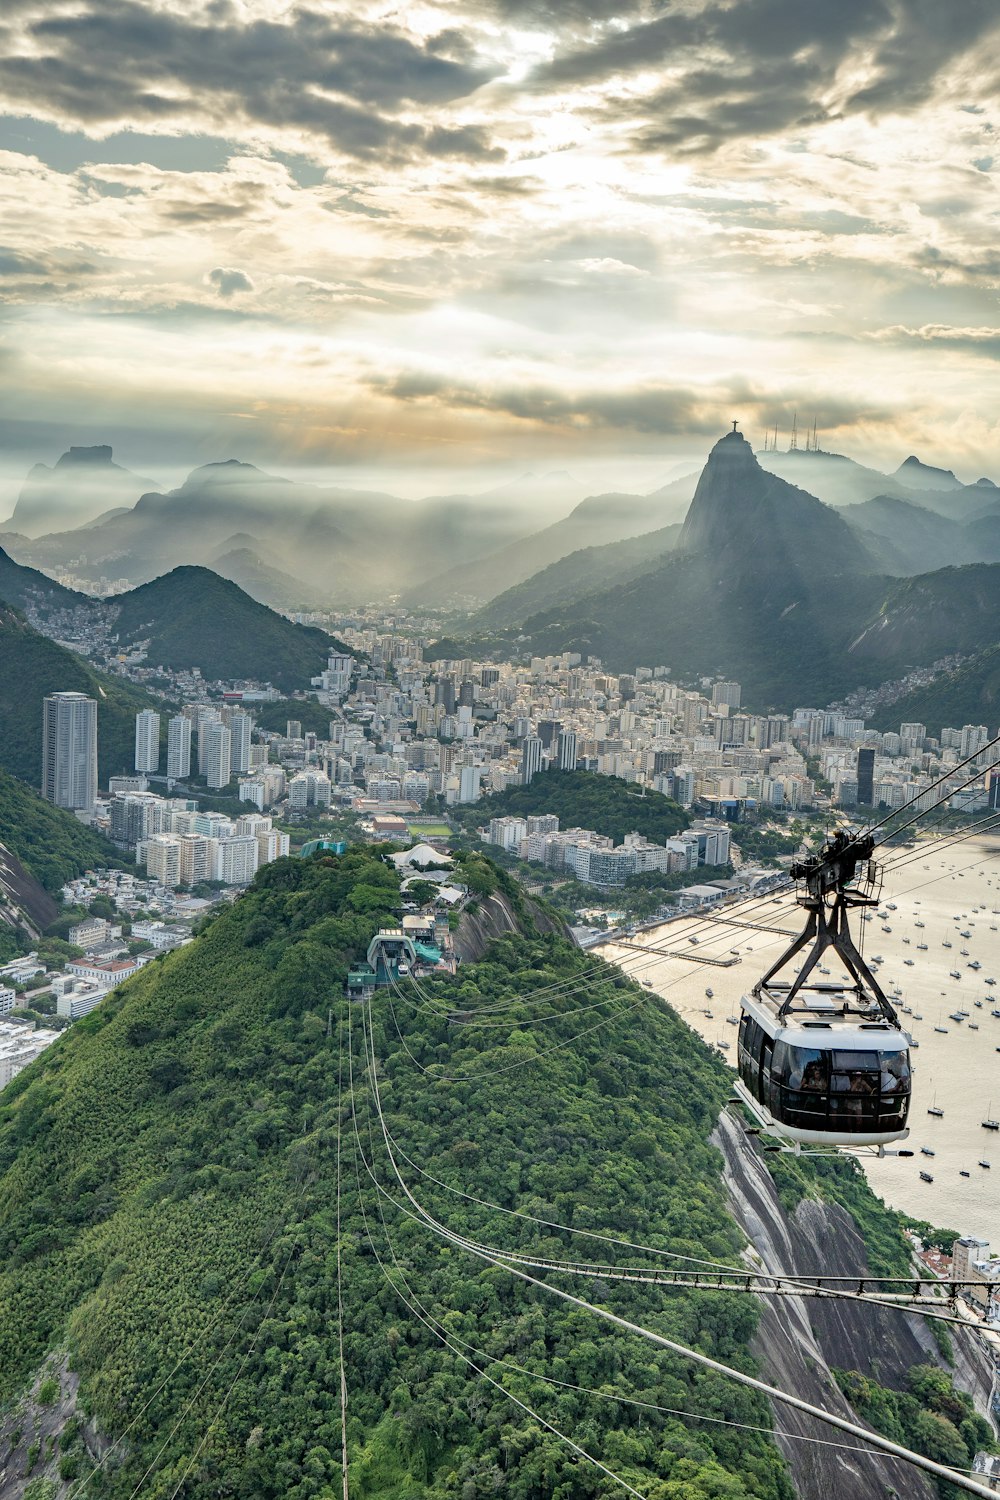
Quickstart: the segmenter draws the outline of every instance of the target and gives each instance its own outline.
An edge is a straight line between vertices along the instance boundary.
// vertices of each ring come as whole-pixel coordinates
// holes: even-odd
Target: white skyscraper
[[[541,770],[542,754],[542,743],[539,737],[531,735],[525,738],[522,746],[521,767],[521,781],[522,785],[529,785],[535,774]]]
[[[44,796],[55,805],[76,811],[92,812],[96,802],[98,778],[97,747],[97,702],[79,692],[58,692],[44,698],[43,715],[42,791]]]
[[[215,878],[229,885],[248,885],[252,879],[259,863],[259,846],[257,837],[251,834],[243,834],[221,841],[217,844],[215,868]]]
[[[231,736],[229,728],[220,722],[214,720],[207,723],[203,720],[199,732],[199,761],[204,760],[204,773],[206,777],[207,785],[210,789],[220,789],[228,785],[231,778]],[[204,757],[200,754],[204,747]]]
[[[190,775],[191,765],[191,740],[192,728],[190,719],[182,714],[172,718],[168,722],[167,776],[172,779],[185,779]]]
[[[465,766],[460,769],[458,799],[459,803],[470,803],[478,801],[480,796],[481,770],[480,766]]]
[[[559,733],[557,744],[558,760],[558,767],[562,770],[575,770],[577,759],[577,734],[572,731],[565,730]]]
[[[142,773],[157,772],[159,767],[160,747],[160,714],[152,710],[143,710],[136,715],[135,726],[135,770]]]
[[[197,766],[199,775],[207,775],[207,762],[210,725],[221,723],[221,716],[219,710],[204,706],[199,706],[197,721],[198,742],[197,755]]]
[[[229,722],[231,738],[231,769],[233,774],[238,776],[247,774],[251,767],[250,756],[252,719],[248,714],[233,713]]]

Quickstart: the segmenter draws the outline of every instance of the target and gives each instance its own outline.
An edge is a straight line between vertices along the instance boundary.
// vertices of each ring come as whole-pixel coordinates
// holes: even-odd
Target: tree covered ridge
[[[78,691],[95,698],[98,704],[98,755],[100,784],[106,785],[109,775],[131,772],[134,766],[135,713],[148,707],[163,713],[164,702],[125,680],[100,672],[79,656],[33,629],[18,611],[0,603],[0,764],[14,775],[36,787],[41,784],[43,697],[58,691]]]
[[[553,769],[537,774],[527,786],[515,786],[483,798],[475,805],[453,809],[453,813],[467,826],[485,825],[492,817],[555,814],[560,818],[560,829],[575,827],[591,828],[620,844],[628,832],[638,832],[652,841],[662,843],[687,828],[690,819],[679,804],[659,793],[647,790],[644,795],[622,779],[581,770],[568,771]]]
[[[69,880],[96,866],[120,865],[125,863],[121,853],[101,834],[85,826],[72,814],[45,801],[38,793],[0,768],[0,842],[18,858],[28,872],[48,891],[56,892]]]
[[[341,986],[375,929],[400,917],[398,877],[377,851],[353,847],[343,857],[277,861],[259,872],[248,894],[207,926],[197,943],[145,968],[0,1094],[0,1401],[12,1401],[49,1351],[67,1345],[80,1376],[81,1412],[126,1445],[84,1491],[91,1500],[125,1500],[152,1461],[155,1493],[321,1500],[340,1488],[336,1249],[337,1155],[341,1150],[341,1250],[352,1494],[390,1500],[608,1496],[615,1488],[483,1380],[408,1310],[377,1264],[402,1265],[408,1284],[453,1340],[480,1350],[493,1376],[654,1500],[791,1500],[787,1471],[769,1437],[660,1412],[655,1407],[771,1425],[757,1396],[618,1333],[442,1243],[373,1189],[354,1137],[387,1193],[392,1182],[372,1111],[358,1008],[348,1011]],[[484,961],[398,997],[377,994],[371,1020],[383,1105],[417,1197],[450,1228],[504,1248],[605,1263],[632,1255],[467,1202],[449,1187],[521,1212],[687,1254],[732,1262],[742,1247],[708,1137],[729,1088],[728,1072],[677,1018],[632,982],[524,918],[524,935],[495,944]],[[757,1306],[747,1297],[595,1282],[588,1292],[606,1306],[748,1370]],[[587,989],[549,991],[544,1007],[517,999],[525,990],[586,978]],[[73,1438],[59,1462],[88,1466]],[[615,1391],[649,1403],[637,1408],[608,1398]]]
[[[107,608],[114,614],[113,630],[124,642],[146,641],[148,661],[174,670],[197,667],[208,680],[251,678],[270,682],[284,689],[308,689],[311,678],[326,668],[329,651],[341,648],[339,642],[318,627],[298,625],[250,596],[235,583],[201,566],[182,566],[115,598]]]

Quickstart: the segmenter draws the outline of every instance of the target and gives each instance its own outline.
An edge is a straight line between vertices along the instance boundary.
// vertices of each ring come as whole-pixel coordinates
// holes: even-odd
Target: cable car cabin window
[[[772,1113],[789,1125],[805,1129],[823,1129],[828,1109],[829,1068],[830,1053],[821,1049],[797,1046],[779,1041],[775,1046],[772,1072],[774,1083]]]
[[[739,1049],[740,1072],[744,1082],[754,1097],[759,1097],[760,1073],[759,1065],[761,1048],[765,1035],[759,1024],[752,1018],[744,1015],[741,1021]]]
[[[773,1040],[769,1037],[765,1037],[761,1056],[760,1071],[760,1097],[772,1113],[778,1108],[777,1091],[777,1086],[772,1077]]]

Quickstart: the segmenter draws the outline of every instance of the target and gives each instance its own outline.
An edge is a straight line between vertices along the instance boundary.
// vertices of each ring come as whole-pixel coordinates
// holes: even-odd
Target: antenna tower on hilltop
[[[792,430],[789,451],[798,451],[797,424],[797,411],[793,416]]]

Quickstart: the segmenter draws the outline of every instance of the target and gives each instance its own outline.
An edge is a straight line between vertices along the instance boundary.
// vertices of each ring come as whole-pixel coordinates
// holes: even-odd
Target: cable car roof
[[[848,1003],[853,996],[846,990],[824,986],[825,994],[814,996],[800,990],[795,1013],[779,1019],[778,1010],[784,999],[783,995],[773,997],[766,994],[744,996],[741,1003],[743,1011],[757,1021],[769,1035],[792,1045],[816,1049],[828,1049],[889,1052],[906,1051],[911,1038],[874,1009],[870,1015],[859,1010],[856,1001],[846,1014],[838,999]]]

